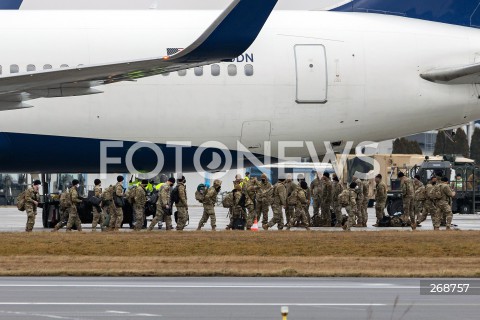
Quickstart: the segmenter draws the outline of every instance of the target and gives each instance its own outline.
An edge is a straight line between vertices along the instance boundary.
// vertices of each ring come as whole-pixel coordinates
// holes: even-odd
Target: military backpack
[[[136,185],[129,190],[128,191],[126,195],[126,199],[130,204],[134,204],[135,200],[136,192],[138,187]]]
[[[206,186],[203,184],[199,184],[195,193],[195,198],[198,202],[203,203],[205,196],[206,190]]]
[[[171,203],[179,204],[178,203],[180,202],[180,198],[179,193],[178,186],[177,186],[173,188],[171,192],[170,199]]]
[[[109,201],[113,200],[114,186],[110,185],[109,187],[104,190],[101,196],[102,198],[102,200]]]
[[[431,200],[438,200],[442,199],[442,192],[441,188],[439,184],[437,184],[433,186],[430,191],[430,194],[428,195]]]
[[[222,201],[222,204],[224,208],[232,208],[234,205],[234,196],[233,192],[230,192],[226,194]]]
[[[17,200],[17,209],[20,211],[24,211],[26,210],[25,206],[26,202],[25,198],[27,190],[26,190],[19,194],[16,200]]]
[[[345,189],[340,193],[338,197],[338,202],[339,200],[340,205],[344,206],[344,207],[349,205],[350,203],[350,193],[348,189]]]
[[[426,199],[426,188],[423,186],[422,186],[416,190],[415,193],[415,200],[418,201],[425,201]]]

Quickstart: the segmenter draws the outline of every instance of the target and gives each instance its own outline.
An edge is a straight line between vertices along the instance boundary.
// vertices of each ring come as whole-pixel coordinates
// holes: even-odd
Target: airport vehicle
[[[277,0],[235,0],[221,15],[215,11],[43,11],[0,11],[0,41],[4,44],[0,58],[0,172],[100,172],[105,158],[107,172],[127,172],[129,159],[138,172],[148,172],[156,168],[159,149],[165,161],[161,171],[176,172],[182,158],[182,171],[195,171],[195,153],[202,151],[199,161],[206,166],[204,171],[222,171],[227,156],[221,156],[221,161],[211,161],[222,151],[233,156],[232,167],[241,166],[236,157],[250,151],[262,162],[267,153],[265,141],[270,141],[273,161],[290,156],[303,157],[325,154],[324,141],[330,141],[336,151],[343,151],[347,142],[378,141],[430,130],[455,126],[480,118],[478,78],[480,71],[480,58],[476,44],[480,42],[480,31],[476,29],[478,0],[391,1],[373,0],[354,1],[331,11],[280,11],[271,13]],[[280,152],[280,141],[303,141],[300,147],[287,148],[285,153]],[[209,141],[220,142],[211,148]],[[137,146],[138,141],[152,142]]]

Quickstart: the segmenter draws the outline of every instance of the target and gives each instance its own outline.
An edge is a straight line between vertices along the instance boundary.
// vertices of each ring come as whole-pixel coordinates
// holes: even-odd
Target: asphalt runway
[[[478,319],[479,305],[479,296],[423,296],[419,294],[420,279],[323,279],[203,278],[6,278],[0,278],[0,319],[132,319],[153,318],[176,319],[281,319],[280,310],[282,306],[289,306],[289,319],[435,319]]]
[[[26,216],[25,212],[20,212],[14,207],[0,207],[0,232],[21,232],[25,230]],[[476,214],[474,215],[454,215],[453,223],[457,225],[459,230],[480,230],[480,215]],[[410,228],[376,228],[372,226],[376,221],[374,208],[368,209],[369,217],[368,228],[353,228],[353,231],[363,231],[400,230],[411,231]],[[194,231],[197,227],[203,212],[203,208],[199,207],[189,207],[190,223],[185,230],[190,231]],[[222,207],[216,207],[217,225],[217,230],[220,231],[224,230],[229,221],[227,217],[228,210]],[[35,232],[50,231],[44,229],[42,225],[41,216],[42,210],[39,208],[34,229]],[[433,228],[430,216],[417,230],[432,230]],[[343,231],[338,228],[314,228],[314,230],[335,231]],[[89,232],[91,228],[91,224],[83,224],[83,230]],[[209,221],[203,229],[207,231],[211,229]],[[128,232],[129,230],[126,224],[123,231]],[[277,231],[275,227],[268,232]],[[291,229],[294,230],[302,231],[305,229]],[[273,215],[270,210],[269,219]],[[260,225],[260,232],[263,232]],[[309,215],[312,215],[311,210]]]

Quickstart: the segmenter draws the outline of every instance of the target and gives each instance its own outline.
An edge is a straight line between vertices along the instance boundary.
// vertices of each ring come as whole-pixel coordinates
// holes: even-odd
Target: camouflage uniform
[[[160,187],[158,199],[156,205],[156,212],[155,216],[151,222],[148,229],[150,231],[152,231],[155,225],[161,221],[165,222],[166,226],[166,230],[169,231],[173,229],[172,224],[171,212],[170,201],[170,193],[171,187],[167,182]]]
[[[295,198],[296,196],[295,214],[288,223],[287,226],[287,230],[294,226],[297,221],[302,221],[305,226],[306,229],[309,230],[309,225],[308,220],[305,213],[305,205],[308,201],[307,198],[307,194],[306,190],[304,190],[300,187],[298,185],[295,191],[293,191]]]
[[[66,226],[67,225],[68,217],[68,211],[69,205],[68,201],[69,197],[69,192],[65,191],[61,194],[60,199],[59,210],[60,214],[59,221],[55,226],[53,231],[57,231]]]
[[[179,181],[177,185],[179,197],[179,201],[176,205],[177,213],[178,214],[177,219],[178,217],[176,229],[178,231],[183,231],[183,230],[186,226],[188,219],[189,221],[188,214],[188,204],[187,200],[186,187],[184,183]]]
[[[356,196],[357,194],[356,201],[356,205],[357,207],[355,211],[354,210],[356,217],[357,221],[355,225],[355,226],[359,226],[361,227],[364,225],[363,220],[362,212],[362,208],[364,197],[362,182],[361,180],[357,178],[357,179],[353,181],[357,184],[357,188],[355,190]]]
[[[425,220],[423,217],[424,213],[424,204],[426,200],[426,197],[425,192],[426,188],[425,187],[421,181],[415,179],[414,182],[415,193],[414,196],[414,210],[416,218],[416,223],[419,224]]]
[[[433,188],[433,187],[432,183],[428,183],[425,188],[425,198],[426,198],[423,204],[423,211],[421,217],[422,218],[417,218],[419,223],[421,223],[425,221],[428,215],[433,215],[436,211],[435,203],[434,203],[433,199],[430,198],[430,194]]]
[[[452,199],[455,195],[450,186],[447,182],[442,182],[439,186],[441,193],[441,198],[436,203],[436,205],[438,212],[435,216],[434,227],[439,228],[442,220],[445,220],[447,229],[450,230],[453,217],[452,208],[451,203],[452,205]]]
[[[270,182],[266,181],[265,183],[261,182],[259,183],[259,187],[256,193],[256,208],[257,218],[258,222],[262,216],[262,225],[268,224],[268,218],[269,208],[271,204],[272,200],[273,192],[273,187]]]
[[[288,179],[285,183],[285,187],[287,192],[287,205],[285,209],[285,214],[286,220],[284,220],[288,223],[294,216],[294,213],[296,205],[296,198],[294,194],[297,187],[298,187],[293,181],[289,180]]]
[[[347,206],[345,207],[348,215],[348,219],[347,223],[343,227],[345,231],[350,231],[352,226],[354,226],[357,213],[356,212],[358,207],[356,201],[356,200],[358,196],[357,191],[354,189],[349,189],[351,188],[348,189],[349,195],[349,201]]]
[[[103,230],[103,217],[102,210],[100,206],[93,206],[93,214],[92,227],[92,231],[96,231],[97,224],[100,224],[101,229]],[[102,192],[102,188],[99,186],[95,186],[94,189],[94,196],[100,198],[101,198]]]
[[[414,188],[413,183],[411,179],[405,177],[402,181],[401,184],[402,195],[403,205],[403,214],[406,219],[410,219],[410,224],[414,226],[415,228],[416,221],[413,200],[414,202]]]
[[[308,225],[310,226],[311,224],[311,218],[309,213],[309,209],[311,204],[312,195],[311,190],[312,189],[308,188],[304,191],[306,191],[307,202],[306,203],[304,206],[305,213],[307,218]]]
[[[313,200],[313,215],[319,215],[321,203],[321,197],[322,181],[317,176],[312,182],[310,186],[312,196]]]
[[[322,180],[323,182],[323,186],[321,194],[321,216],[322,226],[325,227],[331,227],[331,208],[330,210],[332,203],[333,191],[332,182],[328,179],[326,178]]]
[[[70,199],[70,207],[68,208],[69,216],[66,228],[66,231],[71,231],[72,227],[76,226],[78,231],[82,232],[81,221],[78,215],[77,206],[78,204],[82,203],[82,201],[79,197],[77,190],[75,187],[71,187],[69,195]]]
[[[214,183],[214,186],[210,187],[206,193],[203,202],[203,209],[204,207],[203,215],[199,223],[197,230],[201,230],[201,229],[208,221],[209,218],[213,232],[216,230],[216,221],[215,206],[217,199],[218,193],[217,189],[220,185]]]
[[[256,188],[257,188],[255,180],[250,180],[247,182],[245,182],[243,192],[245,196],[245,207],[247,211],[247,230],[250,230],[253,224],[256,217],[255,203],[256,193]]]
[[[273,190],[273,202],[272,207],[273,213],[273,217],[268,224],[264,226],[264,230],[270,228],[277,224],[278,230],[282,230],[284,226],[282,209],[286,206],[287,193],[284,182],[279,181],[274,185]]]
[[[112,199],[110,206],[110,220],[109,229],[116,231],[118,231],[121,227],[123,223],[123,208],[119,207],[116,207],[113,200]],[[115,186],[114,193],[117,197],[123,198],[124,196],[123,182],[118,182]]]
[[[369,193],[369,181],[367,180],[362,182],[363,192],[364,198],[362,204],[362,212],[361,212],[363,227],[367,227],[368,217],[368,213]]]
[[[233,202],[234,200],[232,209],[231,207],[230,221],[228,227],[227,225],[227,230],[229,230],[233,228],[234,223],[235,219],[242,218],[244,215],[244,210],[240,205],[240,201],[242,197],[242,193],[239,187],[239,185],[236,185],[233,194],[234,197]]]
[[[143,227],[144,223],[145,215],[145,207],[147,199],[146,196],[146,192],[145,187],[146,186],[142,185],[138,187],[137,188],[135,194],[133,207],[135,215],[135,220],[134,231],[141,231]]]
[[[37,214],[37,205],[34,203],[39,201],[39,194],[35,190],[33,187],[29,187],[26,191],[25,196],[25,209],[27,216],[26,231],[30,233],[33,229],[35,223],[35,219]]]
[[[386,184],[382,181],[380,181],[380,182],[376,184],[375,191],[375,201],[376,221],[377,219],[376,226],[378,227],[379,222],[383,219],[385,214],[384,213],[386,205],[387,197],[387,188]]]
[[[343,190],[344,190],[342,185],[340,182],[334,181],[333,182],[333,195],[332,200],[333,198],[332,206],[334,210],[336,218],[336,223],[335,227],[341,227],[343,218],[342,213],[342,207],[339,201],[338,197]]]

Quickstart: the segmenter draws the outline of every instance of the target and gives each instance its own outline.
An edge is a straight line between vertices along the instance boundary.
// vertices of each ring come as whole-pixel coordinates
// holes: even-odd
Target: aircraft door
[[[313,45],[295,45],[296,75],[296,102],[300,104],[305,103],[327,103],[327,72],[326,51],[323,45]]]
[[[271,121],[247,121],[249,122],[244,122],[242,128],[241,143],[252,152],[262,152],[264,145],[266,141],[270,141],[271,131]]]

